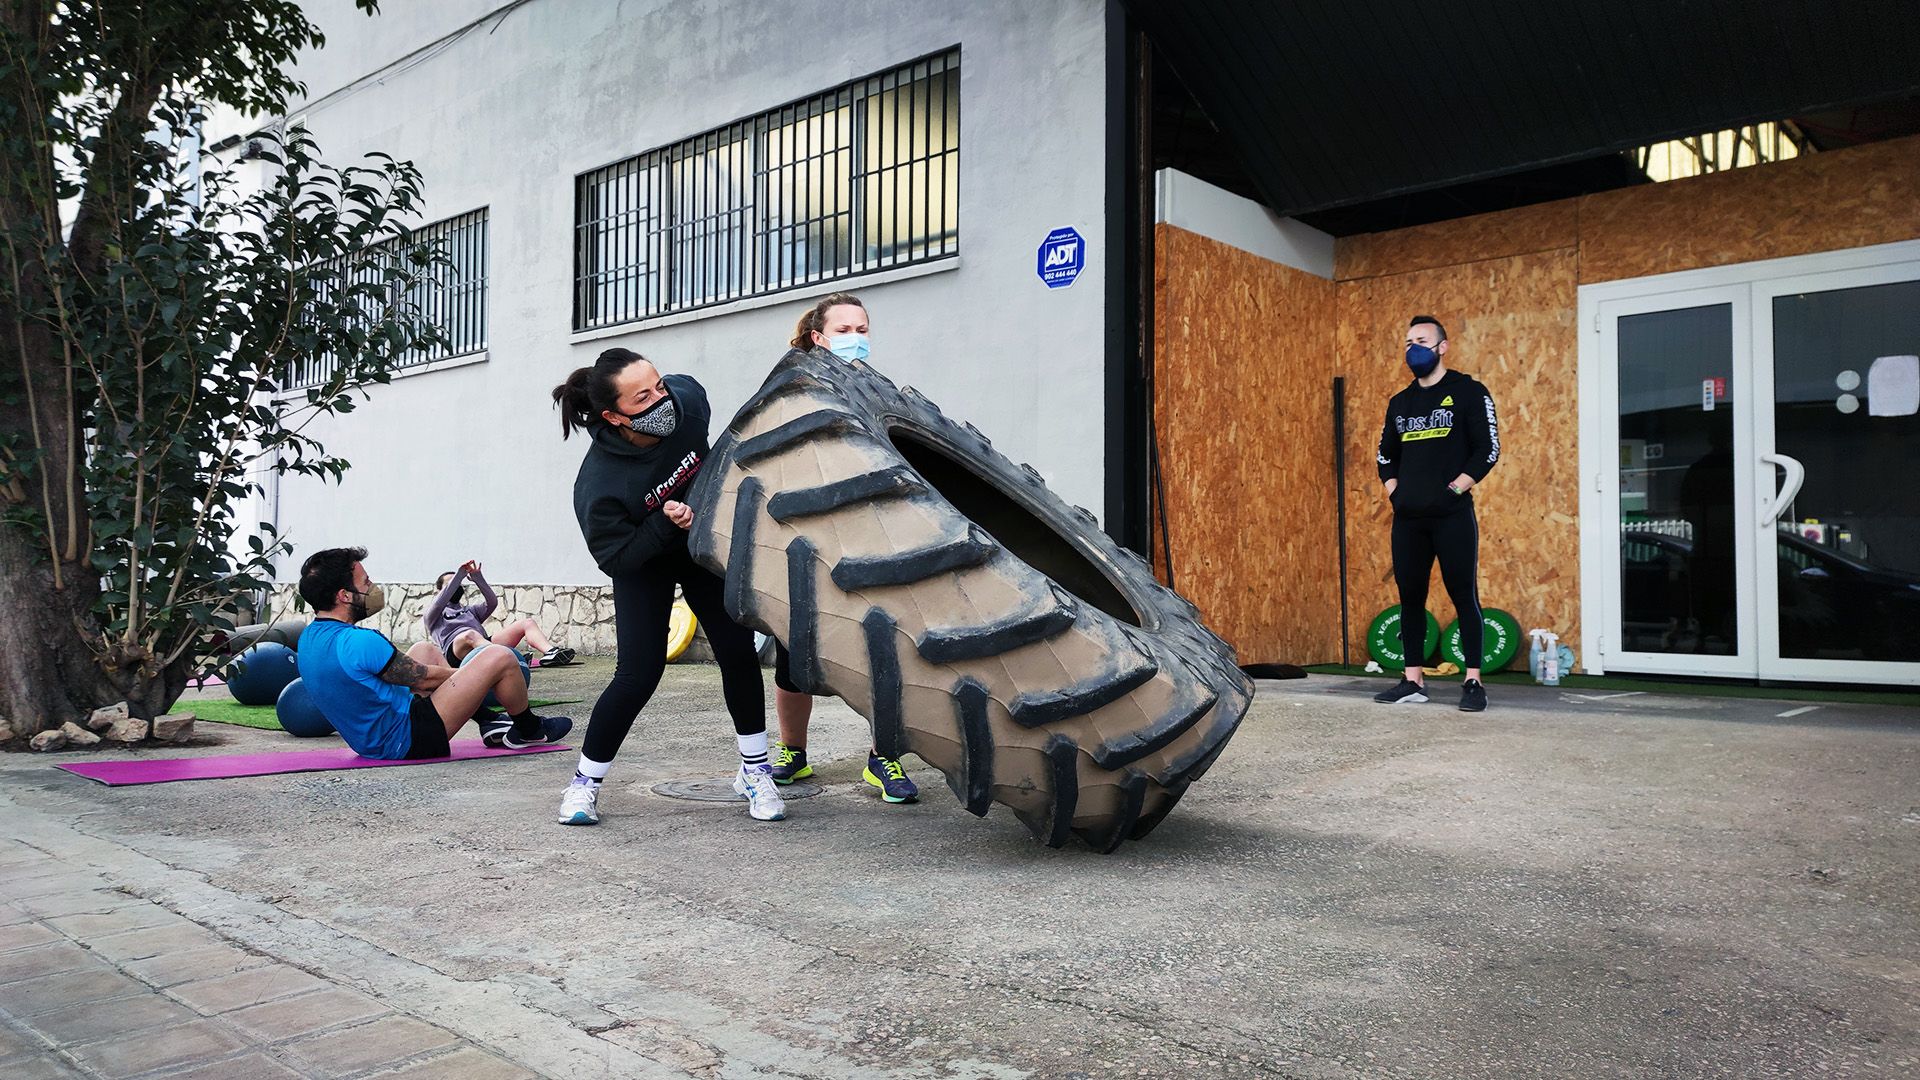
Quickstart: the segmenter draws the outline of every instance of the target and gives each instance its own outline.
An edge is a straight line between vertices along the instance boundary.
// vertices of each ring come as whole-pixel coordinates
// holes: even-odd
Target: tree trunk
[[[55,590],[43,542],[29,538],[21,529],[0,526],[0,715],[9,719],[16,732],[24,735],[82,718],[93,709],[123,699],[85,642],[80,629],[86,622],[94,587],[79,563],[66,565],[67,588]]]

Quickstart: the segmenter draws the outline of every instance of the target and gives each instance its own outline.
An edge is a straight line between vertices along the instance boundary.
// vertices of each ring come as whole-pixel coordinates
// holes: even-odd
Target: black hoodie
[[[683,550],[687,534],[660,511],[667,501],[683,499],[710,450],[708,435],[711,411],[704,389],[689,375],[669,374],[663,380],[679,414],[675,431],[650,447],[635,446],[609,425],[597,423],[590,426],[592,443],[580,467],[574,487],[574,509],[591,555],[601,570],[614,577],[636,574],[648,560],[677,548]]]
[[[1456,496],[1447,486],[1463,473],[1480,483],[1499,459],[1498,426],[1492,396],[1482,384],[1462,373],[1449,370],[1431,387],[1422,387],[1416,379],[1390,399],[1376,457],[1381,481],[1397,478],[1398,483],[1390,500],[1397,517],[1438,517],[1471,506],[1471,492]]]

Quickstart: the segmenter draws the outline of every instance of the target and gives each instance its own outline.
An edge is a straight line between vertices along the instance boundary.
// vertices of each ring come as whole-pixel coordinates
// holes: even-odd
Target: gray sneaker
[[[734,791],[748,802],[750,815],[756,820],[769,821],[783,820],[786,815],[786,809],[770,767],[764,763],[751,767],[742,765],[733,782]]]
[[[561,825],[589,826],[598,824],[600,819],[597,810],[597,796],[601,785],[583,776],[575,776],[563,795],[558,821]]]

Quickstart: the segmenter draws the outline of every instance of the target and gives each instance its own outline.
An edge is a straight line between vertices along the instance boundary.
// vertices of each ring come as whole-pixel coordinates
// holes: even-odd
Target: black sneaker
[[[483,708],[472,717],[481,734],[484,745],[490,748],[498,749],[504,745],[504,740],[512,725],[510,720],[500,711],[490,708]]]
[[[1422,685],[1403,678],[1391,689],[1374,695],[1374,701],[1387,704],[1411,704],[1424,703],[1429,700]]]
[[[775,744],[771,767],[771,773],[776,785],[787,785],[804,778],[813,776],[814,772],[807,760],[805,749],[788,747],[783,744]]]
[[[571,730],[572,721],[565,717],[533,717],[537,724],[524,727],[517,723],[511,724],[503,740],[503,746],[508,749],[521,749],[531,746],[558,742]]]
[[[1459,706],[1459,710],[1473,712],[1484,711],[1487,706],[1487,697],[1484,687],[1478,679],[1468,679],[1463,682],[1462,694]]]
[[[574,650],[561,647],[554,647],[541,656],[541,666],[565,666],[573,662],[576,655]]]

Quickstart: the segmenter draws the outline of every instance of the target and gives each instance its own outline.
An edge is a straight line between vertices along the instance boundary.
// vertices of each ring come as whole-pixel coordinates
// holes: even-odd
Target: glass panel
[[[1622,316],[1617,322],[1619,389],[1619,482],[1622,541],[1622,646],[1632,652],[1731,655],[1738,653],[1739,600],[1735,559],[1731,304]]]
[[[1782,657],[1920,662],[1920,482],[1920,416],[1915,413],[1920,347],[1920,281],[1899,283],[1774,298],[1775,447],[1803,464],[1806,478],[1791,506],[1781,515],[1776,545]]]
[[[870,264],[885,265],[957,251],[959,115],[959,71],[948,69],[909,81],[889,82],[866,102],[863,147],[863,258]]]
[[[794,112],[778,114],[765,135],[767,166],[764,180],[768,203],[763,240],[767,270],[765,277],[768,288],[780,288],[843,274],[852,264],[852,213],[850,182],[853,168],[852,107],[844,104],[797,116]]]
[[[745,295],[749,278],[746,236],[754,215],[751,137],[743,130],[736,129],[689,149],[673,161],[672,269],[672,307],[686,307]]]
[[[635,318],[658,307],[661,270],[656,238],[661,227],[658,206],[663,170],[659,162],[634,159],[589,174],[583,189],[582,268],[581,294],[583,326],[603,325]]]

